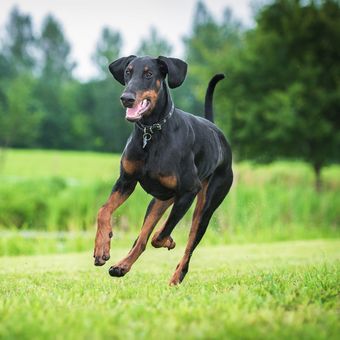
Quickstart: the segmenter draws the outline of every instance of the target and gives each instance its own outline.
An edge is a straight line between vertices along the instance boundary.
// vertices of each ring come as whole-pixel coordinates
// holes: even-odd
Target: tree
[[[241,40],[243,32],[243,28],[239,21],[235,20],[230,10],[225,8],[221,22],[216,21],[202,1],[199,1],[194,12],[191,35],[183,39],[186,47],[185,58],[189,65],[188,76],[183,87],[175,96],[185,109],[191,112],[198,113],[203,112],[205,91],[209,81],[214,74],[219,73],[224,73],[228,76],[231,67],[227,65],[237,57],[235,51],[241,47]],[[224,100],[226,96],[224,95],[215,95],[217,100],[216,118],[218,124],[225,132],[229,132],[229,125],[227,119]],[[215,91],[221,94],[220,88],[220,83]]]
[[[74,62],[70,60],[70,56],[71,48],[69,43],[65,37],[61,26],[57,20],[52,15],[48,15],[43,22],[42,31],[38,41],[40,56],[40,62],[39,60],[41,74],[45,81],[50,81],[54,80],[59,83],[68,80],[72,78],[72,72],[75,66]]]
[[[132,125],[125,120],[125,115],[124,110],[121,105],[119,99],[123,89],[121,85],[120,85],[111,77],[113,79],[107,78],[106,80],[94,81],[82,85],[81,94],[79,98],[79,103],[82,111],[88,115],[92,132],[92,149],[97,150],[115,152],[121,152],[132,129]]]
[[[146,55],[156,57],[160,55],[164,55],[167,56],[171,54],[172,50],[172,46],[167,42],[165,38],[161,37],[158,33],[156,28],[151,26],[150,30],[149,37],[142,40],[137,50],[137,55],[143,56]]]
[[[111,30],[110,28],[104,27],[101,33],[100,38],[96,46],[96,50],[92,56],[92,60],[96,65],[100,73],[101,78],[107,78],[109,75],[108,69],[108,65],[113,61],[119,57],[123,43],[121,35],[118,31]]]
[[[259,161],[269,161],[279,158],[303,159],[313,166],[316,176],[316,188],[321,189],[321,168],[330,161],[339,161],[340,138],[338,133],[340,125],[339,115],[340,109],[340,66],[338,62],[340,55],[340,7],[337,1],[328,0],[313,2],[294,0],[276,0],[258,13],[256,29],[249,33],[246,39],[246,47],[240,55],[231,75],[231,84],[224,83],[224,89],[232,98],[230,107],[232,119],[232,141],[237,150],[239,158],[253,159]]]
[[[29,75],[18,77],[9,83],[5,90],[5,97],[0,108],[0,145],[4,146],[5,148],[9,146],[18,147],[29,147],[34,145],[39,127],[41,115],[38,102],[33,98],[34,79],[30,76]]]
[[[72,148],[71,121],[70,111],[62,105],[62,98],[63,88],[68,82],[72,81],[72,71],[76,64],[71,60],[70,55],[71,50],[70,45],[65,37],[61,26],[53,16],[48,15],[43,22],[41,34],[38,40],[39,54],[40,75],[35,94],[40,100],[44,114],[42,119],[39,140],[41,146],[53,148]]]
[[[120,33],[105,27],[102,31],[92,59],[96,64],[100,72],[100,79],[91,81],[82,86],[82,97],[79,101],[83,111],[87,114],[90,119],[93,136],[93,149],[98,150],[121,152],[123,149],[131,129],[130,124],[125,121],[125,116],[119,100],[122,91],[122,87],[113,78],[108,68],[109,64],[120,56],[123,43]]]
[[[34,55],[36,45],[36,39],[33,33],[33,28],[31,16],[20,13],[19,8],[14,7],[10,13],[9,21],[6,27],[6,33],[2,45],[2,58],[6,60],[9,67],[6,72],[10,72],[11,68],[16,74],[32,72],[36,63]]]
[[[34,73],[34,67],[36,63],[35,56],[36,39],[33,33],[32,21],[30,15],[22,14],[15,6],[10,13],[4,36],[1,42],[0,55],[0,146],[4,148],[3,151],[9,146],[14,146],[27,147],[34,143],[36,138],[36,132],[39,125],[40,112],[38,103],[33,96],[33,89],[35,82],[33,77]],[[3,158],[4,154],[3,152],[0,158]]]

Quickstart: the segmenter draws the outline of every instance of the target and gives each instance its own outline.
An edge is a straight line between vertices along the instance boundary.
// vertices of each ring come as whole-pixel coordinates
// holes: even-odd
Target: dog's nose
[[[134,103],[136,99],[136,95],[130,92],[126,92],[128,93],[123,93],[120,99],[124,107],[130,108],[133,107]]]

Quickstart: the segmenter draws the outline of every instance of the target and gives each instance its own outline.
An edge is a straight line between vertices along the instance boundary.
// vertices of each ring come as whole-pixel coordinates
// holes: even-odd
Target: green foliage
[[[75,64],[70,57],[71,48],[58,21],[51,14],[45,18],[40,33],[34,35],[30,16],[21,13],[15,8],[10,15],[8,26],[8,33],[2,42],[0,57],[0,146],[31,147],[41,146],[45,148],[66,149],[122,151],[131,129],[131,125],[125,122],[120,106],[119,99],[122,88],[114,82],[107,69],[109,62],[118,57],[122,43],[120,34],[107,28],[103,30],[94,58],[98,66],[102,71],[101,80],[94,80],[87,83],[81,83],[73,78],[72,74]]]
[[[74,62],[70,61],[70,56],[71,48],[65,37],[61,26],[53,16],[48,15],[43,22],[41,35],[38,39],[39,51],[41,54],[39,62],[41,65],[42,80],[46,86],[46,84],[50,84],[57,85],[61,82],[70,79],[72,75],[72,71],[75,66]]]
[[[231,192],[213,217],[206,237],[210,243],[215,243],[301,239],[308,239],[339,236],[339,212],[340,202],[338,192],[340,187],[339,176],[339,166],[327,167],[324,174],[325,190],[319,193],[315,192],[311,186],[313,179],[312,172],[304,163],[275,163],[269,166],[256,166],[243,163],[234,166],[236,176]],[[18,151],[13,150],[8,152],[6,161],[1,175],[0,198],[0,225],[6,229],[64,231],[85,231],[94,229],[97,211],[107,198],[119,172],[119,155],[68,152]],[[136,234],[141,227],[147,206],[151,198],[138,186],[132,196],[114,215],[114,231],[121,233]],[[192,211],[185,216],[175,233],[175,237],[184,240],[187,236],[192,215]]]
[[[203,2],[199,1],[197,5],[192,24],[192,34],[184,39],[186,50],[184,59],[188,61],[189,67],[189,71],[188,76],[183,86],[175,92],[175,99],[180,103],[179,105],[188,111],[197,114],[202,114],[204,103],[204,98],[207,85],[212,76],[217,73],[226,73],[227,79],[223,82],[229,82],[230,67],[228,65],[237,58],[236,54],[241,46],[243,29],[241,23],[234,19],[230,10],[226,9],[220,22],[215,20]],[[229,137],[230,133],[229,113],[226,109],[226,102],[228,93],[221,91],[220,83],[217,88],[215,105],[216,104],[216,112],[221,115],[216,115],[216,119],[218,126],[222,128]]]
[[[66,253],[86,251],[93,247],[93,233],[83,233],[79,232],[75,233],[69,232],[65,233],[57,232],[59,233],[47,232],[13,232],[1,232],[0,247],[0,256],[16,256],[25,254],[26,255],[39,255],[55,253]]]
[[[338,42],[340,38],[340,7],[337,1],[310,2],[277,0],[261,9],[257,16],[257,27],[246,34],[245,47],[240,50],[238,60],[230,64],[231,72],[230,79],[222,84],[223,90],[230,96],[231,138],[239,159],[253,159],[257,161],[271,161],[279,157],[303,159],[312,164],[319,177],[321,167],[330,162],[339,161],[340,138],[337,132],[340,126],[338,116],[340,108],[340,83],[337,75],[340,71],[338,60],[340,53]]]
[[[0,145],[6,146],[10,145],[18,147],[25,147],[34,145],[38,136],[42,113],[40,110],[39,105],[33,95],[32,89],[36,81],[30,76],[26,74],[14,79],[4,90],[4,101],[2,106],[0,103]]]
[[[167,56],[171,55],[172,50],[172,46],[163,38],[159,35],[156,28],[151,26],[150,31],[148,38],[144,38],[141,42],[139,47],[137,50],[137,55],[146,55],[153,56],[158,57],[156,56],[163,55]]]
[[[164,334],[170,339],[186,338],[191,339],[338,339],[339,330],[339,310],[338,287],[340,278],[339,255],[339,241],[311,241],[279,243],[258,246],[254,245],[221,247],[198,247],[193,256],[191,269],[184,282],[178,289],[166,285],[184,249],[176,248],[170,252],[149,247],[125,278],[113,278],[108,275],[106,267],[93,267],[92,253],[62,255],[1,258],[0,277],[0,317],[0,338],[41,339],[100,339],[104,338],[127,339],[157,339]],[[111,253],[114,262],[126,255],[127,249],[114,248]]]
[[[32,20],[30,16],[25,14],[20,13],[19,8],[14,7],[10,13],[9,21],[6,27],[6,33],[4,41],[2,43],[1,53],[5,58],[8,63],[9,69],[5,70],[5,74],[11,70],[14,71],[13,74],[19,75],[22,73],[30,73],[33,69],[36,63],[34,56],[34,50],[36,43],[36,37],[34,36],[33,29]]]
[[[92,58],[96,65],[99,70],[100,74],[103,79],[109,77],[108,66],[111,62],[119,57],[123,43],[123,41],[120,33],[112,30],[108,27],[104,27],[96,47],[96,50],[93,55]]]
[[[91,149],[101,151],[115,151],[122,152],[133,126],[125,120],[124,111],[120,104],[119,99],[124,88],[114,80],[112,77],[101,80],[94,81],[82,85],[77,99],[80,106],[81,112],[87,115],[91,129],[92,137],[87,140],[89,146],[79,147],[82,149]]]
[[[314,167],[319,186],[322,167],[327,164],[339,161],[340,138],[338,133],[340,104],[339,73],[340,8],[338,0],[313,1],[275,0],[258,9],[255,28],[247,29],[233,17],[231,11],[226,8],[217,20],[202,1],[197,2],[190,32],[184,40],[185,48],[185,59],[189,65],[188,77],[183,86],[172,91],[176,106],[202,116],[204,96],[207,84],[213,74],[224,72],[227,78],[217,86],[215,99],[216,123],[224,131],[231,142],[236,159],[268,162],[278,159],[300,159],[308,162]],[[71,48],[61,26],[53,16],[46,16],[41,29],[34,29],[31,17],[14,8],[10,15],[6,33],[1,41],[0,60],[0,145],[49,148],[110,151],[121,152],[133,125],[125,122],[119,100],[122,87],[113,80],[107,68],[110,62],[121,55],[123,41],[120,33],[106,26],[102,31],[92,58],[99,70],[98,78],[82,83],[71,76],[75,65],[70,56]],[[173,47],[153,27],[138,47],[137,54],[170,55]],[[20,103],[13,104],[16,87],[23,96]],[[26,90],[22,88],[23,79],[27,78]],[[18,118],[22,119],[22,127],[18,127]],[[26,110],[27,119],[22,116]]]
[[[40,145],[50,148],[59,148],[63,149],[72,147],[73,142],[72,138],[73,136],[73,119],[79,118],[79,108],[73,109],[74,105],[70,106],[64,107],[65,102],[69,103],[72,101],[65,101],[63,95],[66,89],[71,88],[68,85],[72,78],[72,71],[75,65],[70,59],[71,48],[64,35],[61,26],[54,17],[48,15],[43,23],[41,35],[38,41],[40,55],[41,75],[35,88],[35,95],[41,103],[43,114],[40,132],[38,140]],[[72,96],[73,92],[69,91],[66,96]],[[83,133],[86,134],[86,129]]]

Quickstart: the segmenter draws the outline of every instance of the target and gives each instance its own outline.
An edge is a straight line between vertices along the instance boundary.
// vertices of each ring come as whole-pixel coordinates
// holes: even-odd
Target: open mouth
[[[142,118],[143,114],[149,109],[150,105],[150,101],[147,99],[143,99],[142,101],[135,103],[135,105],[131,108],[127,108],[126,111],[126,119],[130,121],[136,121]]]

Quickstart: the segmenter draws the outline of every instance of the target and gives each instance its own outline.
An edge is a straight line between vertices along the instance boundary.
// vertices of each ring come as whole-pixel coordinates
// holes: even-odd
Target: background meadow
[[[4,156],[6,160],[1,172],[0,203],[0,224],[2,231],[0,254],[7,255],[84,250],[92,246],[97,211],[107,198],[119,173],[119,155],[88,152],[27,150],[8,150]],[[313,173],[309,166],[301,162],[277,162],[270,165],[256,165],[249,163],[238,163],[234,165],[235,178],[232,190],[214,216],[204,240],[205,244],[214,244],[258,242],[339,237],[340,195],[340,168],[336,165],[327,167],[323,173],[324,189],[320,192],[316,191],[313,184]],[[141,226],[147,206],[151,198],[139,185],[127,202],[113,216],[113,226],[117,241],[126,244],[128,240],[132,243]],[[191,221],[192,211],[184,218],[174,233],[185,243]]]

